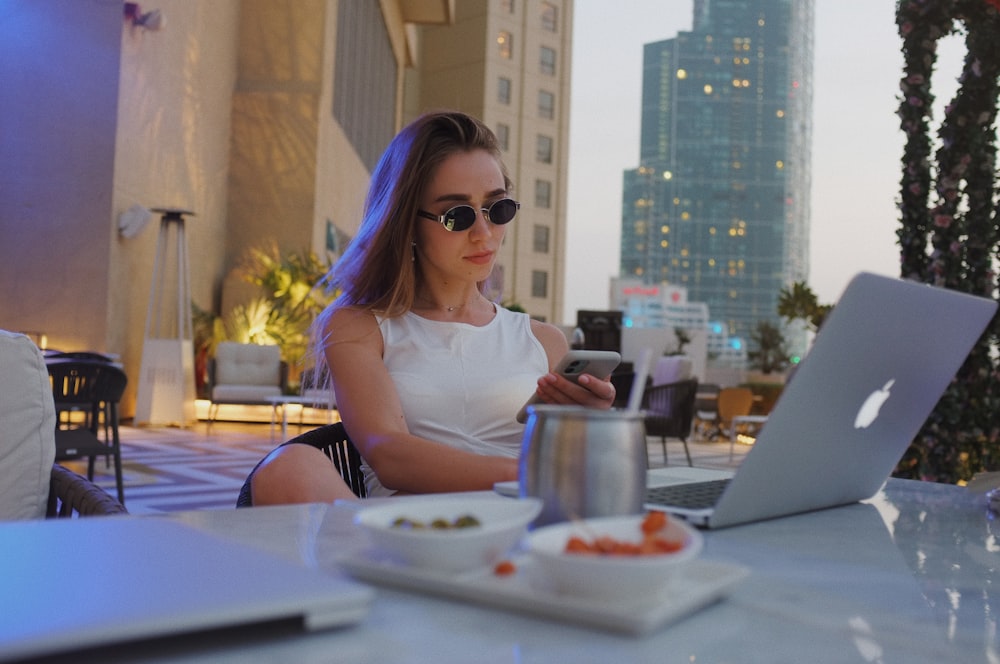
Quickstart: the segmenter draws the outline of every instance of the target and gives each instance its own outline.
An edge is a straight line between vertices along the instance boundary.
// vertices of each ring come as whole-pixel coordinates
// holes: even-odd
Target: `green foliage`
[[[751,366],[765,374],[783,371],[789,364],[790,360],[786,342],[782,330],[768,321],[759,321],[751,335],[751,347],[755,349],[748,353]]]
[[[262,290],[263,296],[244,305],[235,307],[227,319],[226,326],[230,339],[246,343],[275,344],[281,348],[283,360],[293,367],[300,365],[308,349],[310,327],[315,318],[332,300],[333,296],[325,291],[324,278],[330,266],[311,252],[281,254],[276,244],[271,243],[265,246],[250,249],[240,271],[242,278],[249,283],[256,285]]]
[[[501,304],[504,308],[514,312],[523,313],[527,313],[523,306],[518,303],[514,301],[508,301]]]
[[[833,305],[820,305],[817,296],[805,282],[795,282],[790,289],[783,288],[779,294],[777,313],[789,321],[800,319],[806,322],[813,331],[817,331],[827,316],[832,311]]]
[[[996,124],[1000,69],[1000,2],[993,0],[900,0],[897,6],[897,23],[903,42],[904,69],[900,84],[902,94],[898,114],[905,137],[899,207],[902,222],[898,231],[902,277],[993,298],[997,281],[993,263],[1000,243],[997,228],[996,149]],[[996,319],[967,359],[895,471],[897,476],[945,482],[967,481],[977,471],[1000,469],[1000,374],[997,363],[999,328]],[[938,41],[944,36],[964,31],[968,50],[956,95],[946,108],[939,128],[931,130],[931,79],[935,67]],[[934,150],[935,134],[940,141]]]

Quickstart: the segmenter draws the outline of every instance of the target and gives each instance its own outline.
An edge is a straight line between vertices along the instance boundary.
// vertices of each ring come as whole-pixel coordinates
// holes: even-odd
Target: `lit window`
[[[543,90],[539,91],[538,102],[538,112],[540,117],[546,119],[554,119],[555,94]]]
[[[504,59],[512,59],[512,34],[506,31],[502,31],[498,34],[497,41],[500,57]]]
[[[685,69],[678,69],[676,75],[676,76],[679,80],[683,80],[687,78],[687,73]]]
[[[707,95],[711,95],[713,92],[713,86],[709,84],[705,84],[703,88],[704,93]]]
[[[512,85],[510,79],[501,76],[498,81],[498,102],[502,104],[509,105],[511,102],[511,89]]]
[[[554,4],[547,2],[543,2],[541,5],[541,25],[542,29],[551,32],[557,32],[558,16],[558,10]]]
[[[541,73],[549,75],[555,75],[556,67],[556,53],[554,49],[542,46],[540,50],[540,69]]]

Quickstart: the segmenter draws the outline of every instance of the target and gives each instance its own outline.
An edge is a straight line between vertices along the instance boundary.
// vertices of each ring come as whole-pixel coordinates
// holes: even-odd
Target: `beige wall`
[[[122,56],[115,166],[110,271],[115,288],[108,302],[109,319],[115,322],[108,335],[113,350],[122,354],[130,380],[130,390],[122,411],[128,415],[138,382],[144,331],[160,225],[159,214],[139,236],[129,239],[118,237],[114,230],[118,215],[135,202],[147,207],[178,207],[196,213],[185,222],[191,298],[200,307],[210,309],[218,305],[221,282],[225,272],[225,250],[227,234],[227,191],[229,182],[231,103],[236,76],[237,36],[240,11],[239,0],[217,0],[209,3],[186,0],[165,0],[156,4],[167,20],[162,31],[150,32],[127,26],[121,32],[120,45]],[[163,281],[172,286],[176,279],[176,255],[168,252]],[[177,308],[172,300],[161,311],[172,322]]]
[[[129,417],[133,412],[160,221],[157,214],[140,235],[127,240],[117,232],[118,217],[131,206],[185,208],[196,213],[185,222],[192,300],[199,306],[220,313],[225,290],[246,297],[232,271],[247,249],[273,237],[285,251],[324,250],[327,219],[348,232],[356,230],[369,174],[331,114],[338,0],[159,0],[156,5],[166,19],[163,29],[154,33],[127,24],[120,0],[4,0],[0,30],[0,282],[0,329],[46,333],[50,346],[71,350],[91,349],[120,355],[131,380],[121,413]],[[448,22],[455,11],[453,0],[379,0],[400,72],[413,63],[415,31],[407,21]],[[403,73],[399,73],[397,120],[403,122]]]
[[[0,28],[0,202],[0,329],[45,332],[51,346],[81,346],[107,351],[121,351],[109,344],[110,328],[107,305],[112,287],[107,267],[111,259],[112,173],[114,166],[121,28],[121,4],[82,3],[66,0],[43,3],[15,0],[4,3]]]

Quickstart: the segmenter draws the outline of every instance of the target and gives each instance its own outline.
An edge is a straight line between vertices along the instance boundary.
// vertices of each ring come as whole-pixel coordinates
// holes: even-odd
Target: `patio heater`
[[[137,394],[135,424],[172,425],[183,427],[196,421],[193,337],[189,274],[185,235],[185,215],[195,215],[191,211],[174,208],[153,208],[152,211],[162,214],[145,325],[144,342]]]

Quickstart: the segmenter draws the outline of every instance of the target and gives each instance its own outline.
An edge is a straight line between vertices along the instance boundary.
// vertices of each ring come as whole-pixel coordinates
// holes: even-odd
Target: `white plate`
[[[552,619],[611,631],[638,635],[645,634],[674,622],[723,598],[732,586],[744,578],[749,572],[746,567],[698,559],[692,561],[661,595],[634,599],[595,600],[559,593],[547,588],[527,554],[511,557],[518,570],[516,574],[506,577],[496,576],[491,569],[455,574],[401,565],[375,552],[371,552],[339,558],[337,563],[353,577],[373,584],[403,589]]]

